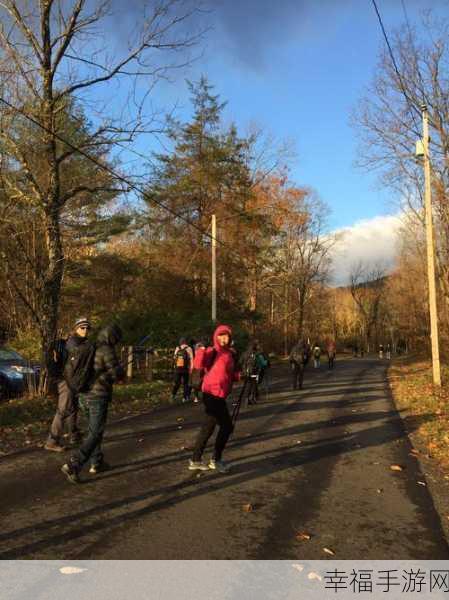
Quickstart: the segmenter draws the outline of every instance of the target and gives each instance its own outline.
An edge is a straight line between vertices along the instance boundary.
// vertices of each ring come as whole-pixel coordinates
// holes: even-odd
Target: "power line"
[[[390,57],[398,79],[401,90],[405,98],[406,102],[408,108],[414,124],[417,133],[419,130],[419,128],[416,121],[414,113],[415,108],[412,103],[406,91],[403,83],[403,79],[399,71],[394,55],[387,33],[385,28],[377,5],[375,0],[371,0],[374,8],[382,31],[389,53]]]

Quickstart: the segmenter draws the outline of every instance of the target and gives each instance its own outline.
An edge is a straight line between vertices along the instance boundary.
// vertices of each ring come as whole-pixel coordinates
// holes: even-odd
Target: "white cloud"
[[[349,275],[352,267],[359,262],[368,265],[381,265],[387,269],[391,269],[394,265],[397,252],[397,236],[401,223],[400,216],[380,216],[360,221],[351,226],[334,232],[341,234],[342,238],[333,249],[333,284],[338,285],[348,285]]]

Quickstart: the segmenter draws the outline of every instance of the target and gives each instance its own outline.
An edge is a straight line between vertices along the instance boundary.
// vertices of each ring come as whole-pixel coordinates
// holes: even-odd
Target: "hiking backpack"
[[[293,349],[292,353],[291,358],[293,362],[299,365],[303,364],[303,365],[307,364],[308,358],[308,352],[307,354],[306,348],[297,346]]]
[[[190,365],[190,358],[187,347],[185,348],[178,348],[174,358],[175,368],[181,370],[188,370]]]
[[[202,385],[205,373],[205,368],[198,368],[194,366],[191,373],[190,382],[191,387],[196,391],[200,392],[202,388]],[[212,354],[212,358],[210,364],[209,371],[214,364],[217,357],[217,352],[214,347]]]
[[[249,377],[254,376],[258,374],[259,370],[256,352],[252,351],[245,356],[243,368],[245,376]]]
[[[51,345],[49,349],[48,372],[51,378],[62,378],[67,358],[66,340],[61,338],[54,341]]]
[[[74,348],[68,357],[64,370],[64,378],[71,391],[76,394],[89,391],[94,379],[94,363],[96,347],[93,343],[86,341]]]

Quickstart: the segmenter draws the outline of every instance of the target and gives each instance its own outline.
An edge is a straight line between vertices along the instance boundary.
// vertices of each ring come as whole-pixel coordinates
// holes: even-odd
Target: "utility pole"
[[[212,253],[212,311],[212,321],[216,323],[217,317],[217,285],[216,262],[216,216],[214,213],[212,216],[212,247],[211,245]]]
[[[425,104],[422,107],[423,131],[423,151],[425,183],[425,212],[427,252],[428,279],[431,334],[432,362],[433,372],[433,383],[437,386],[441,386],[441,379],[439,349],[438,322],[435,273],[435,251],[433,229],[432,204],[431,193],[431,171],[430,166],[428,112]]]

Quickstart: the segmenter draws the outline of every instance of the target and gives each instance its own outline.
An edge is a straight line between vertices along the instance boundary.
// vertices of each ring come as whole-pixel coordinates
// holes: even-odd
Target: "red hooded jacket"
[[[213,337],[213,347],[209,347],[205,349],[198,349],[195,356],[194,368],[204,369],[205,373],[202,385],[202,392],[224,399],[229,395],[232,389],[233,382],[239,380],[240,374],[236,366],[233,351],[228,347],[223,347],[219,345],[217,337],[221,334],[227,333],[231,341],[232,336],[232,329],[225,325],[221,325],[216,328]]]

